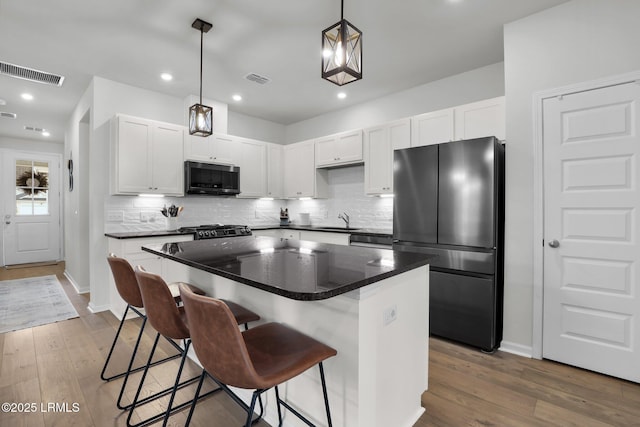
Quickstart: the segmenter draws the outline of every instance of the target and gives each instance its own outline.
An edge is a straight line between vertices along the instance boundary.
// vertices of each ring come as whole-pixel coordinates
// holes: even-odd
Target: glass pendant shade
[[[339,86],[358,80],[362,79],[362,33],[355,27],[343,18],[341,21],[323,31],[322,34],[322,78],[323,78]]]
[[[200,104],[193,104],[189,110],[189,131],[190,135],[206,137],[212,135],[212,108],[208,106]]]

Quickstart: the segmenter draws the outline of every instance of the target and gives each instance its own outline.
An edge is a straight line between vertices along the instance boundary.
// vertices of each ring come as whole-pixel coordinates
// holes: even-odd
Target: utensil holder
[[[166,219],[166,229],[169,231],[173,231],[178,229],[177,217],[169,217],[167,218]]]

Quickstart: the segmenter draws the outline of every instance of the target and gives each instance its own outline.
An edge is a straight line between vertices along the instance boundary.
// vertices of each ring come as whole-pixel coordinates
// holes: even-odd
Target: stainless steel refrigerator
[[[394,154],[394,211],[393,224],[394,250],[413,251],[438,255],[430,264],[430,333],[491,351],[499,347],[502,336],[503,290],[504,192],[504,147],[494,136],[398,150]]]

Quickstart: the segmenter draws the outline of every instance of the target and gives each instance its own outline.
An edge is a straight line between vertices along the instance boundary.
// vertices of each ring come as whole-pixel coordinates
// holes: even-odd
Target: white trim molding
[[[82,287],[79,285],[77,283],[66,269],[63,274],[72,285],[74,288],[77,294],[84,294],[89,293],[90,289],[87,287]]]
[[[528,358],[532,358],[532,354],[533,350],[531,346],[527,346],[503,340],[500,345],[498,349],[500,351]]]
[[[534,182],[533,195],[534,199],[533,214],[533,322],[531,357],[538,359],[543,359],[543,318],[544,270],[544,176],[543,105],[545,99],[634,82],[640,84],[640,70],[633,72],[560,87],[537,92],[533,94],[533,126]],[[501,351],[510,351],[502,347],[512,348],[510,343],[502,342]],[[527,348],[516,344],[512,344],[516,347]]]

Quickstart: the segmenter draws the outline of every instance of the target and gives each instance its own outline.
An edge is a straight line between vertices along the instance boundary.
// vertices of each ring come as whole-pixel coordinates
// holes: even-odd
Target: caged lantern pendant
[[[337,23],[322,32],[322,78],[327,80],[339,86],[358,80],[362,79],[362,32],[346,20],[344,18],[344,0],[341,0],[341,20]]]
[[[192,105],[189,109],[189,134],[205,137],[212,135],[212,108],[202,104],[202,91],[203,47],[203,34],[207,32],[212,28],[211,24],[198,18],[192,23],[192,27],[200,31],[201,35],[200,64],[200,99],[199,103]]]

